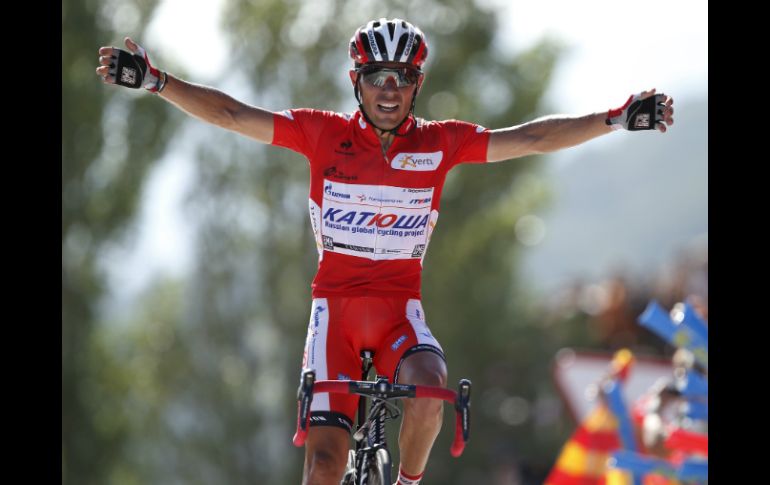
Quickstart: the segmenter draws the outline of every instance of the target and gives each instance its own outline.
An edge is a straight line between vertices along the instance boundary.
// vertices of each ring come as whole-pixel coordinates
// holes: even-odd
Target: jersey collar
[[[376,133],[373,127],[367,122],[363,116],[362,112],[359,110],[355,112],[354,122],[362,129],[369,132],[376,138],[378,138]],[[408,118],[399,128],[396,135],[403,135],[409,132],[417,122],[412,112],[410,112]]]

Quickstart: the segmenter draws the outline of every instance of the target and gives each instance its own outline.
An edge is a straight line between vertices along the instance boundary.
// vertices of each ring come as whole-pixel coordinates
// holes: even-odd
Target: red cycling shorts
[[[431,333],[425,321],[425,315],[419,300],[405,297],[334,297],[313,299],[302,366],[316,371],[316,380],[361,380],[361,350],[374,350],[374,364],[378,375],[387,376],[390,382],[397,382],[400,363],[408,356],[416,352],[425,351],[433,352],[444,358],[441,346]],[[311,407],[311,426],[325,425],[341,427],[350,431],[357,408],[358,396],[338,394],[319,393],[314,395]]]

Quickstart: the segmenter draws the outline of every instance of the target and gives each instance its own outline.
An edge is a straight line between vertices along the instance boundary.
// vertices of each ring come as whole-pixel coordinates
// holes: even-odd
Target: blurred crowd
[[[708,318],[708,246],[705,240],[697,239],[677,253],[673,259],[648,276],[640,277],[633,275],[627,268],[618,266],[609,271],[607,276],[597,281],[590,281],[583,278],[575,278],[545,302],[546,324],[558,327],[568,322],[585,323],[588,329],[576,329],[576,333],[586,330],[589,338],[576,343],[586,346],[615,350],[626,347],[644,354],[672,355],[673,348],[665,348],[661,340],[637,323],[637,319],[651,300],[655,300],[664,308],[670,308],[679,302],[688,302],[707,322]]]

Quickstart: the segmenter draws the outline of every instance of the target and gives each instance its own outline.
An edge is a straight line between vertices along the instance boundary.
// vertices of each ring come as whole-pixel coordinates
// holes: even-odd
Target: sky
[[[588,0],[581,2],[570,0],[483,0],[503,7],[501,23],[506,27],[498,40],[500,50],[515,52],[526,49],[547,34],[559,39],[567,45],[544,101],[554,112],[576,114],[604,110],[622,105],[630,94],[652,87],[672,95],[679,101],[704,97],[708,91],[708,8],[705,0]],[[192,174],[189,160],[192,155],[178,142],[157,165],[145,189],[137,235],[128,246],[116,252],[111,273],[113,287],[120,288],[128,295],[141,289],[153,274],[160,272],[182,276],[191,263],[190,243],[193,233],[184,223],[182,200]],[[205,84],[216,79],[227,62],[228,49],[219,27],[224,0],[163,0],[141,43],[151,53],[160,53],[165,59],[173,59],[187,70],[190,80]],[[582,146],[552,155],[551,164],[564,164],[579,155]],[[590,142],[595,148],[606,142],[600,138]],[[418,25],[420,19],[408,19]],[[196,55],[190,56],[191,45]]]

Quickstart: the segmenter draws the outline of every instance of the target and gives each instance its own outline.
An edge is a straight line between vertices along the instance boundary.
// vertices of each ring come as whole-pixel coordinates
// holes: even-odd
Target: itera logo
[[[439,152],[425,153],[399,153],[391,162],[391,167],[395,169],[414,171],[433,171],[437,169],[443,157],[443,151],[437,151]]]

